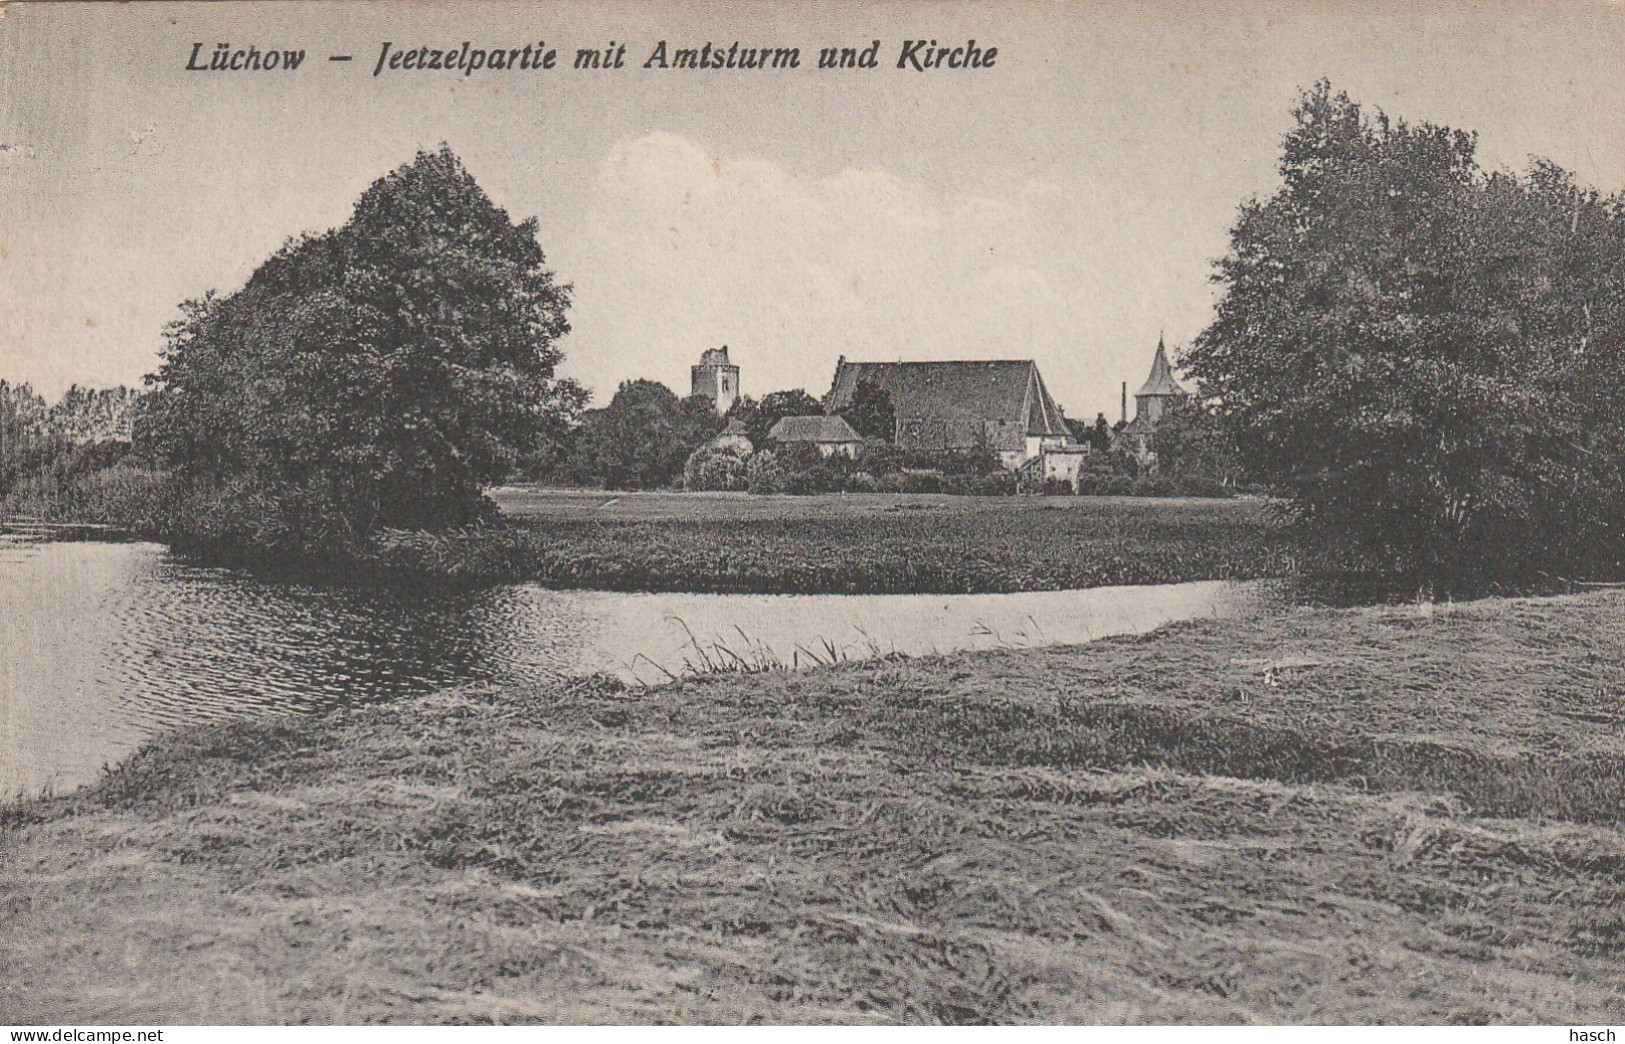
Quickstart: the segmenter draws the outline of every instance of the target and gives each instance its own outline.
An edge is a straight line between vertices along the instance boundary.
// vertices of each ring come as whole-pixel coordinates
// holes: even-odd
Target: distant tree
[[[759,447],[765,442],[767,433],[778,421],[787,416],[820,415],[824,413],[823,405],[803,389],[771,392],[757,402],[754,417],[747,421],[749,434],[753,444]]]
[[[1112,430],[1103,413],[1099,413],[1093,422],[1063,418],[1075,441],[1090,447],[1098,452],[1104,452],[1110,448]]]
[[[850,403],[839,413],[857,433],[869,438],[891,441],[896,438],[896,414],[890,395],[885,389],[865,379],[857,382]]]
[[[465,523],[488,509],[480,489],[508,473],[520,455],[579,401],[571,386],[554,380],[569,293],[545,266],[534,219],[516,223],[488,197],[445,146],[397,169],[368,188],[343,227],[290,241],[232,294],[188,301],[167,331],[160,369],[148,379],[154,392],[137,425],[136,441],[179,472],[204,497],[227,498],[237,505],[221,517],[250,520],[247,532],[232,521],[219,537],[315,550],[352,543],[378,527],[434,528]]]
[[[1421,567],[1447,574],[1542,568],[1625,569],[1625,413],[1617,408],[1625,389],[1625,198],[1602,198],[1550,163],[1537,161],[1525,177],[1478,168],[1473,134],[1371,114],[1324,82],[1302,95],[1283,146],[1280,188],[1268,198],[1243,204],[1215,278],[1223,290],[1214,320],[1182,358],[1251,469],[1293,496],[1301,516],[1335,541],[1393,551]]]
[[[134,415],[141,397],[140,392],[122,385],[103,389],[92,389],[73,384],[51,409],[49,422],[51,427],[73,442],[131,442]]]
[[[28,384],[14,385],[0,379],[0,496],[4,496],[20,478],[36,469],[47,454],[47,445],[50,438],[48,405]]]
[[[639,379],[623,382],[606,408],[588,413],[577,435],[567,468],[570,478],[579,484],[619,489],[652,489],[670,487],[682,476],[685,464],[692,453],[721,430],[722,424],[710,399],[699,395],[680,400],[665,384]]]
[[[49,404],[26,385],[14,386],[0,380],[0,498],[4,498],[20,483],[31,484],[32,489],[57,491],[94,472],[121,463],[129,456],[132,418],[142,396],[124,385],[100,390],[72,385],[55,404]],[[24,505],[25,510],[34,511],[40,504]]]
[[[704,395],[691,395],[681,401],[679,412],[679,424],[674,445],[670,451],[676,463],[667,484],[675,483],[681,474],[683,464],[692,452],[721,433],[726,423],[725,418],[717,414],[714,401]]]
[[[565,480],[569,457],[590,399],[590,392],[572,380],[564,379],[552,383],[552,401],[544,412],[543,421],[520,448],[510,474],[516,480],[532,482],[553,482]]]
[[[759,447],[760,443],[755,433],[759,431],[765,433],[760,424],[760,408],[755,400],[746,396],[741,396],[735,402],[726,415],[725,421],[729,424],[736,422],[743,426],[753,445]]]
[[[1113,431],[1103,412],[1097,413],[1097,417],[1091,428],[1085,441],[1097,452],[1103,453],[1110,450],[1113,438]]]

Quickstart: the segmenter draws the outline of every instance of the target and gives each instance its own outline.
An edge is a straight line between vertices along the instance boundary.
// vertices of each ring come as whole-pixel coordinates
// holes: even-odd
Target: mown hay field
[[[14,1022],[597,1022],[1620,1023],[1625,1014],[1625,592],[1352,610],[1298,609],[1247,620],[1207,621],[1070,648],[1015,650],[693,679],[646,691],[586,680],[531,692],[470,687],[326,716],[224,725],[166,737],[87,792],[10,807],[0,828],[0,1018]]]
[[[1262,501],[1062,497],[972,497],[872,494],[797,497],[666,493],[602,494],[574,491],[506,490],[495,493],[508,524],[497,528],[453,535],[395,534],[380,562],[386,575],[446,577],[470,581],[529,580],[553,587],[640,591],[702,591],[772,593],[985,593],[1279,576],[1294,570],[1294,553]]]

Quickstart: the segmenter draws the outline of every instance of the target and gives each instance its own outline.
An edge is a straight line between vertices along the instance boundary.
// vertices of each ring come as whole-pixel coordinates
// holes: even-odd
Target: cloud
[[[934,197],[920,185],[879,168],[851,168],[823,177],[806,176],[760,158],[716,156],[676,134],[657,133],[617,143],[600,164],[588,220],[590,242],[569,274],[577,287],[566,371],[590,382],[603,402],[622,378],[651,375],[686,393],[687,367],[705,347],[729,343],[749,394],[803,385],[817,395],[826,390],[838,355],[864,359],[1029,357],[1055,347],[1073,303],[1051,283],[1052,259],[1031,203],[1060,191],[1051,185],[1014,186],[1012,198]]]

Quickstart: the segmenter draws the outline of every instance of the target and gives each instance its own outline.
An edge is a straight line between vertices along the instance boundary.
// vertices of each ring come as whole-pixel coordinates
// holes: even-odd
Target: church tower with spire
[[[1149,377],[1135,394],[1136,406],[1135,426],[1148,431],[1156,426],[1168,404],[1187,393],[1175,380],[1166,353],[1164,338],[1160,335]]]
[[[1128,449],[1146,466],[1154,465],[1155,455],[1150,451],[1149,438],[1165,411],[1171,403],[1187,394],[1174,378],[1163,338],[1160,334],[1149,377],[1135,394],[1136,414],[1133,420],[1118,430],[1115,444]]]

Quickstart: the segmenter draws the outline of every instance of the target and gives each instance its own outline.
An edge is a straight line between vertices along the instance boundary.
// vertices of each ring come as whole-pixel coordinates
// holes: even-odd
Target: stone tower
[[[739,367],[730,363],[727,345],[717,349],[704,350],[699,363],[691,367],[691,395],[702,395],[712,400],[719,415],[726,414],[739,397]]]

